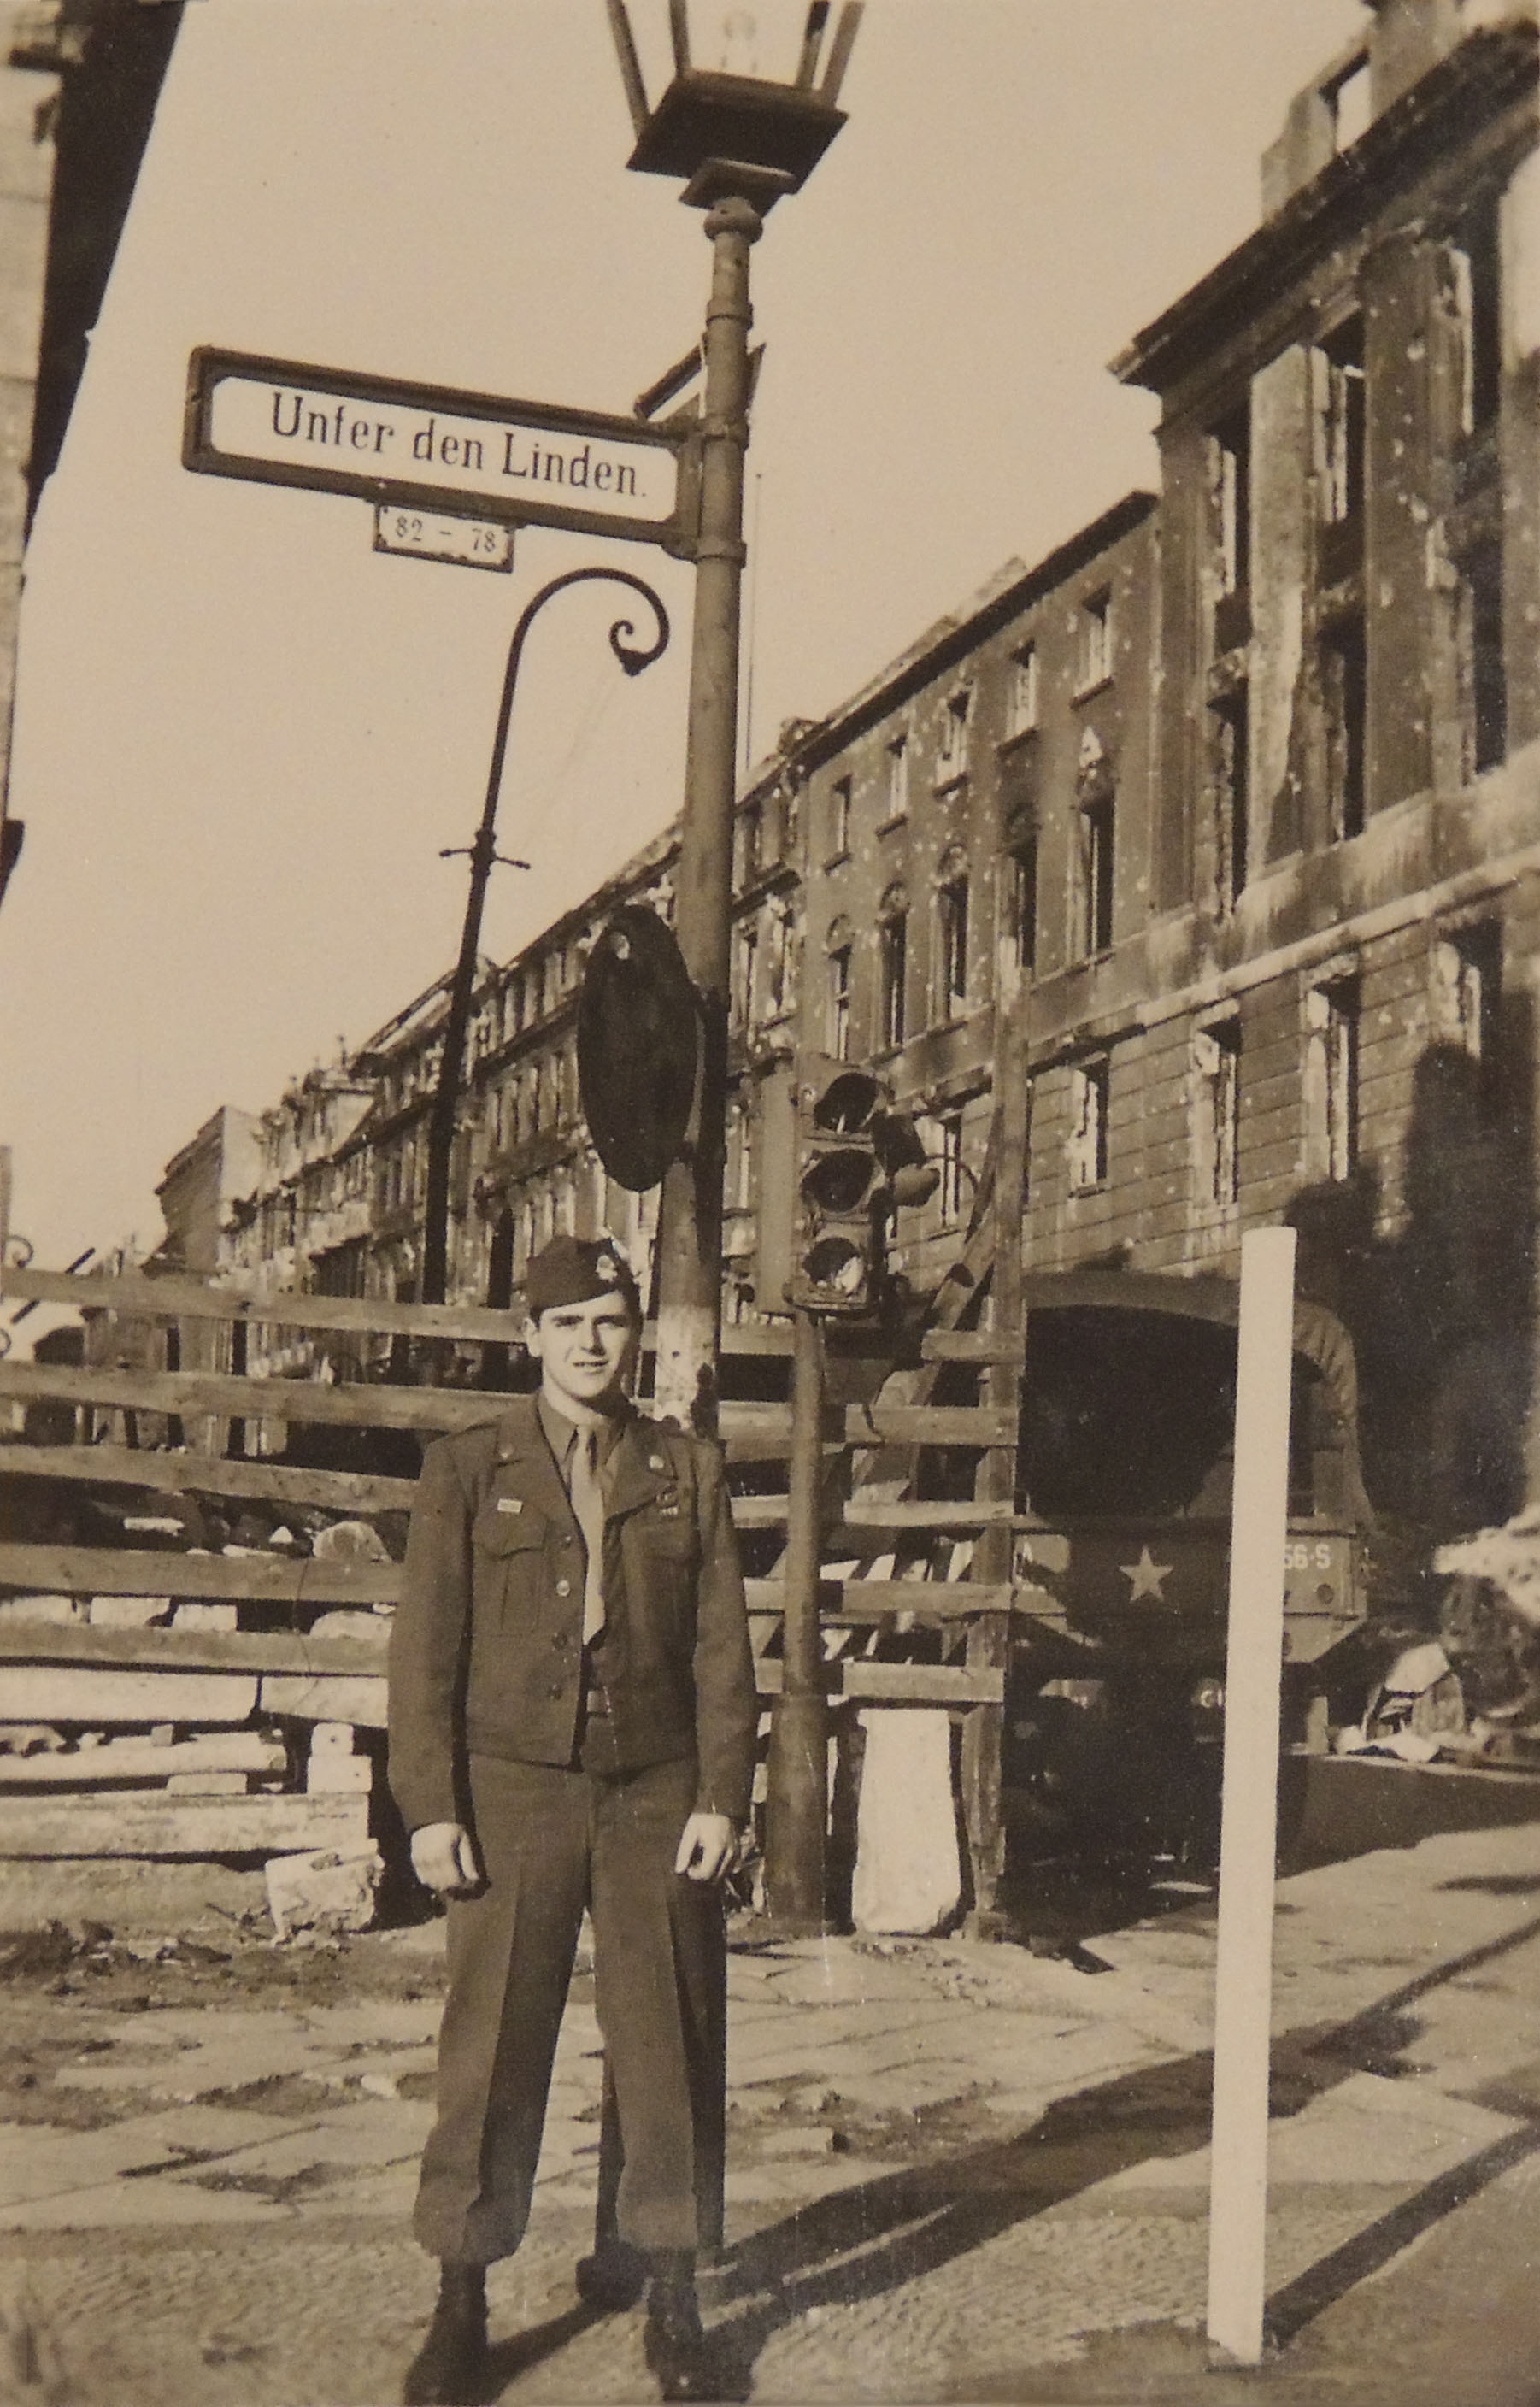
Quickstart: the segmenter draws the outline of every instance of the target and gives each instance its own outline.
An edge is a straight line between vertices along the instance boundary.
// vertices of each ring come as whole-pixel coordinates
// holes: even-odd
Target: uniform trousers
[[[607,1774],[472,1756],[469,1765],[471,1804],[485,1887],[448,1905],[448,1992],[439,2042],[436,2119],[424,2152],[413,2229],[424,2248],[440,2258],[485,2265],[514,2252],[526,2229],[557,2042],[585,1905],[592,1915],[597,2015],[606,2051],[606,2101],[599,2224],[637,2248],[690,2251],[718,2219],[725,2093],[725,1937],[720,1887],[674,1873],[675,1853],[697,1791],[692,1759]]]

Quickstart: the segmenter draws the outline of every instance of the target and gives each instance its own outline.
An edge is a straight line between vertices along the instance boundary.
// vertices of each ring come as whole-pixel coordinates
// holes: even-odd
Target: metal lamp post
[[[783,81],[764,76],[761,32],[774,41],[774,8],[702,7],[693,53],[689,0],[666,0],[673,78],[650,109],[625,0],[606,0],[636,135],[631,168],[684,178],[683,201],[705,209],[714,264],[703,349],[705,376],[700,428],[701,495],[685,790],[677,878],[677,935],[704,1012],[705,1048],[692,1145],[664,1174],[660,1224],[656,1394],[660,1411],[708,1433],[715,1428],[720,1336],[727,1037],[745,456],[749,436],[749,252],[775,201],[799,189],[845,121],[835,104],[863,12],[861,0],[846,0],[823,58],[832,8],[820,0],[781,25]],[[819,1446],[820,1434],[821,1335],[810,1315],[797,1313],[791,1517],[786,1565],[787,1643],[784,1688],[773,1710],[766,1877],[772,1912],[789,1929],[823,1928],[827,1715],[817,1627]],[[706,25],[721,30],[723,64],[707,66]]]
[[[495,850],[495,822],[517,682],[528,632],[536,615],[556,594],[575,585],[593,581],[619,583],[638,593],[654,614],[655,633],[649,643],[635,644],[633,621],[622,617],[609,627],[609,644],[625,674],[636,676],[663,653],[670,635],[664,605],[649,586],[629,571],[589,565],[549,579],[526,605],[514,631],[506,662],[484,805],[477,833],[469,847],[446,847],[446,855],[468,851],[471,874],[459,954],[451,983],[440,1066],[429,1120],[422,1266],[418,1292],[424,1303],[444,1303],[447,1284],[449,1174],[467,1033],[475,990],[484,899],[492,868],[502,858]],[[506,865],[527,868],[529,863],[515,861]]]
[[[645,0],[656,32],[664,14],[673,79],[651,107],[626,0],[606,0],[636,139],[629,167],[684,179],[684,202],[705,209],[714,263],[703,348],[705,377],[699,436],[701,490],[684,801],[678,858],[676,928],[682,957],[702,1003],[705,1040],[699,1103],[689,1148],[665,1173],[660,1205],[656,1398],[659,1412],[708,1433],[715,1429],[720,1337],[727,1033],[745,457],[749,435],[749,251],[775,200],[799,189],[846,120],[835,104],[862,13],[861,0],[846,0],[825,55],[830,0],[798,10],[783,55],[786,81],[761,74],[760,31],[772,37],[776,8],[700,5],[693,49],[690,0]],[[720,27],[728,63],[698,64],[718,48],[707,36]]]

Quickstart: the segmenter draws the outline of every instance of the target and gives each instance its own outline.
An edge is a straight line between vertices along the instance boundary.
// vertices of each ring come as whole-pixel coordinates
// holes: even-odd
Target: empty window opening
[[[1328,833],[1333,842],[1348,840],[1362,832],[1365,805],[1366,663],[1363,621],[1358,617],[1332,624],[1321,639],[1320,653]]]
[[[837,1061],[850,1059],[851,1030],[851,986],[853,945],[847,939],[834,943],[828,955],[827,1015],[827,1046],[830,1053]]]
[[[1467,434],[1478,434],[1497,420],[1501,402],[1503,349],[1500,221],[1496,195],[1488,195],[1463,217],[1456,230],[1454,258],[1462,340],[1462,426]]]
[[[888,1049],[904,1044],[906,1033],[907,943],[907,906],[895,902],[888,906],[879,929],[880,1018],[881,1042]]]
[[[1088,597],[1081,605],[1079,623],[1079,689],[1083,693],[1107,681],[1112,677],[1113,662],[1112,594],[1108,587]]]
[[[1027,643],[1012,654],[1008,710],[1008,731],[1014,736],[1037,728],[1039,717],[1039,666],[1036,644]]]
[[[1352,316],[1330,336],[1320,349],[1318,425],[1321,519],[1327,525],[1343,526],[1361,522],[1364,491],[1366,420],[1362,316]]]
[[[942,1018],[954,1018],[965,1010],[968,997],[969,935],[969,880],[965,871],[950,875],[937,893],[938,966],[938,996]]]
[[[1479,546],[1465,557],[1460,571],[1458,648],[1467,773],[1477,775],[1505,760],[1507,748],[1507,709],[1503,596],[1503,548],[1497,541]]]
[[[758,947],[758,931],[756,926],[749,924],[738,929],[734,955],[733,1017],[739,1029],[748,1030],[752,1020],[755,997],[755,969]]]
[[[1110,1061],[1105,1056],[1077,1066],[1071,1075],[1071,1110],[1068,1153],[1069,1185],[1072,1192],[1084,1192],[1105,1184],[1108,1171],[1108,1126],[1110,1086]]]
[[[948,696],[942,717],[937,763],[939,776],[944,778],[959,776],[966,769],[968,755],[968,729],[972,697],[969,689],[962,688]]]
[[[1218,907],[1223,914],[1233,911],[1247,883],[1249,783],[1249,712],[1248,690],[1243,686],[1227,696],[1213,708],[1215,827],[1215,878]]]
[[[940,1175],[938,1197],[942,1223],[947,1228],[956,1227],[962,1218],[967,1174],[963,1149],[963,1115],[961,1109],[941,1116],[936,1123],[940,1138]]]
[[[909,749],[907,734],[901,733],[889,741],[886,747],[885,823],[905,818],[908,810]]]
[[[741,817],[741,881],[745,886],[752,883],[759,876],[762,864],[763,833],[763,816],[761,806],[756,804],[746,806]]]
[[[1249,404],[1232,412],[1213,430],[1213,469],[1219,589],[1221,597],[1243,595],[1248,591],[1251,539],[1251,447]]]
[[[1034,819],[1016,833],[1006,860],[1006,904],[1008,932],[1019,971],[1029,976],[1036,969],[1039,861],[1037,830]]]
[[[852,779],[848,776],[835,780],[830,791],[828,858],[831,862],[843,859],[849,851],[850,820],[852,795]]]
[[[1504,934],[1501,923],[1494,919],[1476,922],[1446,933],[1433,946],[1430,1018],[1432,1036],[1437,1042],[1457,1047],[1478,1066],[1477,1099],[1483,1111],[1494,1102]]]
[[[1359,1152],[1360,989],[1355,976],[1310,990],[1305,999],[1308,1054],[1306,1086],[1310,1120],[1310,1148],[1315,1175],[1337,1183],[1350,1179],[1357,1166]]]
[[[1239,1194],[1240,1069],[1240,1030],[1238,1020],[1230,1020],[1197,1031],[1193,1038],[1193,1065],[1197,1082],[1196,1109],[1199,1201],[1222,1212],[1236,1204]]]
[[[1333,147],[1338,153],[1351,147],[1365,132],[1371,121],[1371,79],[1368,55],[1365,51],[1324,94],[1332,112]]]
[[[1079,918],[1077,952],[1082,957],[1092,957],[1110,950],[1113,939],[1114,861],[1115,847],[1115,798],[1111,791],[1101,791],[1084,801],[1079,811]]]

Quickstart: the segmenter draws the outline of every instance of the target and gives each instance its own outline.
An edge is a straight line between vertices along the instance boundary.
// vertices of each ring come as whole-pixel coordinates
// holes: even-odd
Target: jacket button
[[[549,1696],[554,1701],[560,1701],[563,1695],[563,1688],[561,1684],[553,1684],[549,1688]]]
[[[560,1631],[553,1633],[552,1638],[552,1645],[559,1650],[564,1649],[568,1643],[568,1633]]]
[[[571,1594],[572,1585],[571,1581],[565,1577],[560,1577],[555,1584],[555,1593],[560,1597],[566,1597]]]
[[[573,1536],[569,1533],[563,1533],[561,1539],[562,1545],[566,1548],[572,1547],[576,1542]]]

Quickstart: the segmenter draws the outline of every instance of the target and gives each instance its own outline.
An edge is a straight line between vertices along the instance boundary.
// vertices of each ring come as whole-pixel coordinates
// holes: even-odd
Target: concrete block
[[[934,1930],[955,1911],[961,1897],[961,1867],[951,1781],[950,1722],[944,1709],[921,1709],[901,1715],[867,1709],[860,1716],[866,1741],[858,1813],[857,1856],[852,1894],[853,1919],[860,1930],[923,1933]]]
[[[368,1757],[335,1753],[311,1754],[307,1763],[305,1787],[308,1794],[343,1794],[366,1795],[370,1792],[373,1768]]]
[[[207,1631],[235,1631],[238,1627],[238,1605],[234,1602],[178,1602],[171,1617],[173,1628]]]
[[[301,1930],[329,1934],[365,1930],[373,1920],[376,1890],[383,1871],[383,1860],[372,1841],[366,1847],[346,1852],[322,1848],[301,1855],[274,1857],[268,1860],[265,1875],[269,1903],[278,1938],[287,1939]]]

